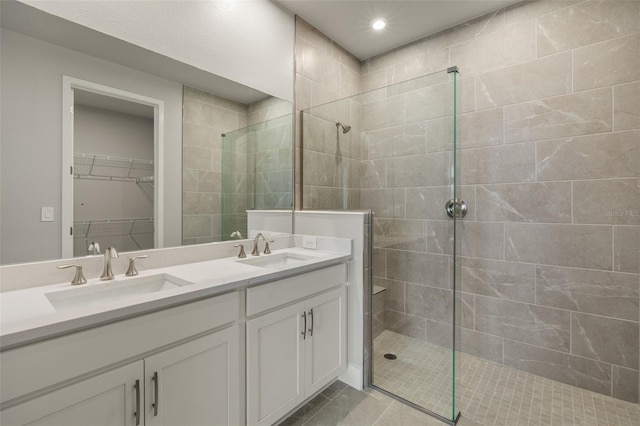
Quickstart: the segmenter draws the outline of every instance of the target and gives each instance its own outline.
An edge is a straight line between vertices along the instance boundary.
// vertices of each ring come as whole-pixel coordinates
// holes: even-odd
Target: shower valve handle
[[[452,218],[455,216],[457,218],[462,218],[467,215],[468,209],[467,205],[464,200],[458,199],[450,199],[445,206],[445,211],[448,216]]]

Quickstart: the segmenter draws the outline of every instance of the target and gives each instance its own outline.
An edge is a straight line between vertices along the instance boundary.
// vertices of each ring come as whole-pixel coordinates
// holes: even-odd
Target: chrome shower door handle
[[[447,201],[445,207],[445,211],[448,216],[452,218],[455,216],[457,218],[462,218],[467,215],[468,209],[467,204],[461,199],[451,199]]]

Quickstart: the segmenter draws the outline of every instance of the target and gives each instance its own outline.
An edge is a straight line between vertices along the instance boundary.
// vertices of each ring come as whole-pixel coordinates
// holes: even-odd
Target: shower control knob
[[[458,199],[450,199],[445,206],[445,211],[448,216],[452,218],[454,217],[459,218],[466,216],[468,209],[467,205],[464,200]]]

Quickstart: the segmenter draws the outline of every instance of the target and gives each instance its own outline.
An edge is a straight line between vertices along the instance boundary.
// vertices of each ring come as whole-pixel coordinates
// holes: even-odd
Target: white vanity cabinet
[[[346,264],[333,267],[250,289],[247,294],[247,315],[257,314],[247,321],[247,425],[272,425],[346,370],[347,344]]]
[[[43,339],[0,351],[0,425],[5,426],[39,425],[44,426],[202,426],[273,425],[334,380],[347,369],[347,290],[348,264],[340,263],[296,275],[285,273],[270,276],[273,281],[250,283],[222,294],[191,300],[169,307],[144,312],[120,308],[106,310],[108,317],[103,323],[87,322],[89,316],[74,320],[74,328],[35,329]]]
[[[26,425],[76,425],[80,426],[125,425],[224,425],[235,426],[241,423],[241,376],[240,329],[236,322],[239,317],[239,297],[237,293],[230,293],[29,345],[0,353],[0,366],[3,403],[16,401],[0,411],[0,422],[3,426]]]
[[[346,302],[347,296],[346,287],[342,287],[336,290],[314,297],[306,302],[307,321],[308,327],[305,342],[305,399],[314,394],[346,370],[347,344],[347,306]]]
[[[239,421],[239,371],[238,330],[235,326],[230,328],[205,336],[157,354],[46,394],[2,411],[0,417],[3,425],[91,426],[123,425],[127,426],[148,425],[237,425]]]
[[[235,326],[184,344],[152,356],[145,359],[145,426],[161,426],[178,425],[182,426],[221,425],[235,426],[239,424],[240,400],[240,381],[239,370],[240,360],[238,327]]]
[[[135,384],[140,382],[143,370],[143,361],[138,361],[65,387],[4,410],[0,414],[1,424],[7,426],[22,425],[63,426],[114,426],[118,425],[129,426],[136,426],[136,401],[142,396],[136,394]],[[144,413],[140,411],[141,421]]]

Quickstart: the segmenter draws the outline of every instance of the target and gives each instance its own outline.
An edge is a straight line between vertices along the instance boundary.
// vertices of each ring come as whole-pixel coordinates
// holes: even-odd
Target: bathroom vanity
[[[136,277],[119,277],[107,283],[93,279],[83,285],[58,284],[7,292],[0,295],[2,318],[0,363],[2,408],[0,418],[3,425],[42,424],[87,424],[160,425],[164,424],[267,425],[274,424],[334,380],[347,369],[347,283],[350,240],[341,240],[343,250],[332,252],[292,247],[276,250],[272,254],[240,259],[235,257],[147,270]]]

